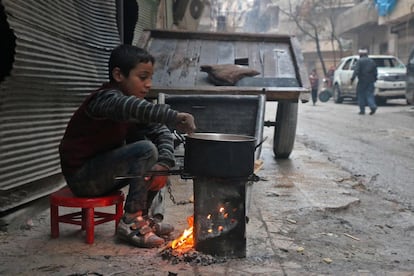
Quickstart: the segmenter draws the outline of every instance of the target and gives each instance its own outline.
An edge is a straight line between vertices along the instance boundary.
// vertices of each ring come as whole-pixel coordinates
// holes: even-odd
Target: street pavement
[[[74,225],[60,224],[60,238],[50,239],[49,209],[47,209],[26,220],[26,224],[0,234],[0,275],[322,275],[305,270],[301,262],[293,261],[286,257],[286,252],[296,252],[302,254],[304,248],[288,236],[297,226],[297,216],[301,210],[311,208],[321,210],[345,209],[354,204],[358,203],[359,199],[337,184],[339,179],[346,179],[350,175],[331,163],[321,154],[315,151],[311,153],[303,144],[297,142],[290,159],[278,161],[273,158],[272,147],[272,129],[265,129],[265,136],[269,137],[263,145],[261,160],[265,163],[257,174],[262,180],[249,185],[248,214],[249,220],[246,231],[247,245],[245,258],[228,259],[224,262],[207,265],[181,262],[176,264],[162,258],[159,253],[159,249],[144,249],[131,246],[117,240],[114,234],[114,222],[109,222],[95,227],[95,242],[91,245],[84,243],[85,233]],[[193,204],[175,205],[167,198],[166,216],[165,221],[174,224],[179,235],[187,226],[187,217],[193,214]],[[176,201],[186,201],[192,198],[192,181],[172,176],[172,192]],[[327,268],[327,276],[334,265],[334,261],[329,263],[329,255],[320,257],[319,265]],[[375,275],[365,271],[361,271],[361,275]],[[68,212],[74,210],[62,209]]]

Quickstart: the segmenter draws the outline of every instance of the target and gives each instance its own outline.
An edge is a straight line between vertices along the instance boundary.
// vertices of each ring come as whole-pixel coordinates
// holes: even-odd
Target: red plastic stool
[[[69,188],[64,188],[51,194],[49,198],[50,202],[51,232],[51,238],[59,238],[59,222],[78,225],[81,225],[82,230],[86,230],[86,243],[91,244],[94,242],[94,226],[110,221],[115,220],[115,230],[123,214],[123,210],[124,194],[120,190],[106,196],[91,198],[81,198],[73,195]],[[59,216],[59,206],[68,207],[77,207],[82,208],[81,212],[72,213]],[[94,211],[94,208],[110,206],[112,205],[116,205],[116,210],[115,214]]]

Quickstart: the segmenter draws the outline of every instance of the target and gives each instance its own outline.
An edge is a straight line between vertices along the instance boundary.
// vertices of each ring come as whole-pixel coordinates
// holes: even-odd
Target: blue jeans
[[[375,98],[374,94],[375,88],[374,83],[370,82],[367,82],[359,81],[357,85],[357,97],[360,110],[361,113],[365,113],[365,106],[369,106],[371,110],[375,110],[377,107],[375,102]]]
[[[135,213],[141,209],[145,215],[148,210],[151,203],[157,192],[148,190],[149,183],[141,177],[133,178],[129,179],[115,180],[116,176],[123,176],[132,175],[141,176],[155,164],[158,158],[158,150],[152,142],[145,140],[141,140],[121,147],[97,156],[87,161],[82,168],[72,175],[66,177],[67,184],[75,195],[81,197],[90,197],[101,196],[113,192],[129,184],[129,189],[124,208],[126,213]]]

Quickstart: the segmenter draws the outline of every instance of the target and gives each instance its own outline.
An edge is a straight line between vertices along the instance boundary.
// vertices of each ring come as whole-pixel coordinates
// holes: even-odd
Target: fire
[[[179,237],[171,242],[170,246],[174,250],[182,252],[186,252],[194,247],[193,224],[194,226],[194,216],[190,216],[186,219],[189,226],[188,228],[184,230],[183,234]],[[229,213],[226,212],[226,208],[222,207],[219,207],[216,215],[208,214],[206,217],[207,220],[210,221],[210,227],[206,230],[208,234],[214,234],[221,233],[225,230],[225,226],[221,225],[214,225],[213,218],[220,218],[220,220],[228,221],[232,224],[236,223],[235,219],[229,218]]]
[[[182,235],[176,239],[172,241],[171,246],[172,249],[183,251],[187,251],[193,248],[194,244],[193,233],[193,224],[194,218],[195,217],[191,216],[187,218],[187,222],[189,226],[189,228],[185,229]]]

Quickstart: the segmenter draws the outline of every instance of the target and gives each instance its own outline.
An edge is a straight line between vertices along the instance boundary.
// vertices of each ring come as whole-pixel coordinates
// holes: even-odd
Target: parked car
[[[406,94],[407,104],[413,105],[414,103],[414,47],[409,56],[407,64],[406,86]]]
[[[377,64],[378,78],[375,84],[375,93],[377,104],[385,104],[388,99],[392,99],[405,98],[406,90],[405,92],[406,84],[406,66],[397,57],[390,55],[370,55],[369,57],[373,59]],[[342,58],[334,73],[333,96],[335,103],[342,103],[344,99],[356,100],[356,91],[357,79],[351,84],[351,79],[356,63],[360,56],[355,55]]]

